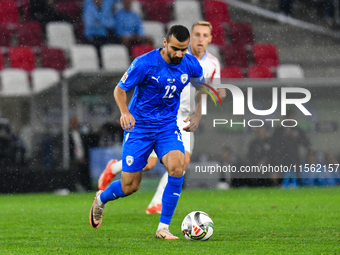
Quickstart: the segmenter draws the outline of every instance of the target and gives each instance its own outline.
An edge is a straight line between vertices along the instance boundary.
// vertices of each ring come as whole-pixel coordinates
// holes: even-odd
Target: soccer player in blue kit
[[[120,124],[124,130],[123,153],[122,157],[123,161],[121,180],[114,181],[103,191],[97,191],[89,216],[90,223],[93,228],[99,228],[102,222],[105,204],[109,201],[132,194],[138,190],[142,177],[142,170],[146,164],[150,153],[154,150],[168,172],[168,181],[163,194],[162,202],[163,206],[159,224],[155,237],[165,239],[179,239],[170,233],[169,226],[181,192],[183,182],[184,160],[184,148],[180,131],[177,126],[177,117],[180,101],[180,94],[185,86],[191,82],[196,88],[204,83],[203,70],[197,59],[193,56],[186,54],[190,38],[190,34],[186,26],[176,25],[170,28],[164,41],[164,48],[154,50],[135,59],[114,90],[114,96],[121,113]],[[201,106],[200,101],[202,90],[197,90],[196,97],[198,103],[195,114],[186,119],[191,122],[183,129],[188,132],[192,132],[197,129],[201,116]],[[126,103],[127,99],[126,92],[136,88],[128,108]]]

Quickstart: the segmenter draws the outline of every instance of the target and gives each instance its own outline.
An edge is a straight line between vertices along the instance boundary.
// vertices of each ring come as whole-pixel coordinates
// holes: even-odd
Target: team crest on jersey
[[[121,79],[121,80],[124,84],[125,82],[128,77],[128,76],[127,72],[125,72]]]
[[[181,81],[184,85],[188,80],[188,74],[182,74],[180,78],[181,78]]]
[[[131,166],[133,164],[134,160],[133,156],[127,156],[126,158],[126,162],[128,166]]]

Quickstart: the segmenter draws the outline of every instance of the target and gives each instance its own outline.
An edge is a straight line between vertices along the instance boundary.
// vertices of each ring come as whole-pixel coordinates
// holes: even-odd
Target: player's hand
[[[122,114],[120,118],[120,124],[122,128],[123,129],[127,131],[132,130],[130,129],[134,128],[135,123],[135,119],[131,113],[124,113],[126,114]]]
[[[182,129],[185,130],[183,131],[190,132],[190,116],[188,117],[184,120],[182,121],[189,124],[188,125]]]
[[[226,98],[226,89],[224,88],[217,88],[216,90],[221,99],[222,101],[222,99]]]
[[[187,132],[194,132],[198,127],[200,121],[200,117],[199,117],[195,114],[191,116],[189,116],[186,120],[185,118],[184,122],[187,123],[189,122],[188,126],[184,127],[183,130]]]

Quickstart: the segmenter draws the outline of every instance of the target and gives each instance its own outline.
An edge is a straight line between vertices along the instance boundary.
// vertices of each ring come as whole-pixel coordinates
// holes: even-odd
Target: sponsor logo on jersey
[[[128,166],[131,166],[133,164],[134,160],[133,156],[127,156],[126,158],[126,162]]]
[[[181,81],[184,85],[188,80],[188,74],[182,74],[180,78],[181,78]]]
[[[153,76],[150,78],[153,79],[157,81],[158,84],[159,82],[159,80],[160,76],[157,77],[159,78],[157,78]]]

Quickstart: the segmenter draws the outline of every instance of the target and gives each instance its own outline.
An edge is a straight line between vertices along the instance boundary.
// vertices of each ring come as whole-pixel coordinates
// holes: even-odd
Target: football
[[[185,217],[182,223],[181,228],[182,232],[184,236],[187,240],[200,240],[205,241],[209,239],[212,235],[213,233],[214,225],[212,220],[207,213],[200,211],[194,211],[185,216]]]

